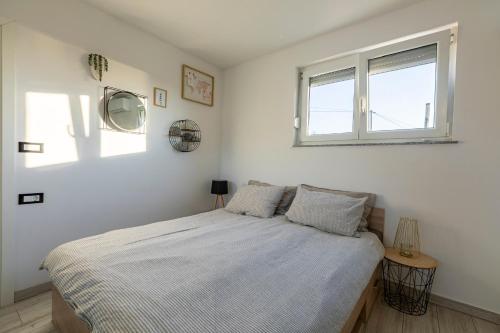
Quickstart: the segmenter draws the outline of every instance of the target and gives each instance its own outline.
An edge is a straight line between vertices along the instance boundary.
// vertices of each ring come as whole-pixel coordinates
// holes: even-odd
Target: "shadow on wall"
[[[40,92],[26,92],[25,130],[24,140],[31,142],[44,142],[44,154],[25,154],[25,167],[32,168],[78,162],[81,158],[82,154],[81,150],[83,146],[80,141],[90,138],[91,120],[91,98],[87,95],[79,95],[78,99],[71,97],[67,94]],[[132,134],[103,129],[99,129],[100,135],[100,158],[122,155],[147,152],[146,135]]]

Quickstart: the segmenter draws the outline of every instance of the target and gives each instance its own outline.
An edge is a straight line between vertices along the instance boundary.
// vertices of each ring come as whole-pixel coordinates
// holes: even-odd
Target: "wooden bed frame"
[[[381,263],[379,263],[375,269],[368,283],[353,309],[348,319],[344,325],[341,333],[351,333],[358,332],[362,322],[366,323],[370,315],[380,290],[381,269]],[[374,208],[368,218],[368,229],[377,235],[382,242],[383,242],[385,216],[385,210],[381,208]]]
[[[379,263],[373,273],[368,284],[365,288],[362,293],[344,326],[341,333],[350,333],[357,332],[362,322],[367,322],[374,304],[379,292],[380,286],[379,282],[381,274],[381,264]],[[62,333],[91,333],[85,322],[78,318],[74,311],[65,301],[55,286],[53,286],[52,295],[52,320],[55,327]],[[385,210],[380,208],[374,208],[371,214],[368,218],[368,229],[379,237],[383,241],[385,214]]]

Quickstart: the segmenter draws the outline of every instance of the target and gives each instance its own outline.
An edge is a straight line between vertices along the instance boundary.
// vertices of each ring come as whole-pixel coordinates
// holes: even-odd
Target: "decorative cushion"
[[[236,193],[225,208],[227,211],[238,214],[243,214],[267,218],[272,217],[283,194],[284,188],[285,187],[273,186],[244,185],[238,189]]]
[[[371,193],[357,192],[329,189],[316,187],[309,185],[302,184],[301,186],[305,189],[310,191],[331,193],[345,195],[354,198],[366,198],[366,199],[360,225],[359,226],[358,231],[367,231],[368,223],[367,219],[371,212],[375,204],[376,199],[376,195]]]
[[[275,212],[276,215],[284,215],[288,210],[296,194],[297,188],[296,186],[286,186],[285,185],[283,194],[277,208]],[[250,180],[247,185],[268,186],[275,186],[268,183],[258,181],[254,180]]]
[[[321,191],[310,191],[299,185],[296,196],[288,212],[285,214],[290,221],[305,225],[311,226],[323,231],[349,236],[355,236],[362,217],[365,203],[368,198],[355,198],[345,195]]]

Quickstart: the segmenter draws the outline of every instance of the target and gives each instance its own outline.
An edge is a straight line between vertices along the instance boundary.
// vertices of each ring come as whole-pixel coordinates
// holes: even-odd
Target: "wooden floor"
[[[417,332],[422,333],[430,332],[449,333],[461,333],[465,332],[478,333],[500,333],[500,326],[468,315],[431,304],[426,315],[418,317],[405,315],[387,306],[380,297],[377,301],[370,318],[367,324],[361,327],[360,332],[369,333]],[[0,333],[57,333],[51,322],[51,293],[46,293],[4,308],[0,309]]]
[[[47,292],[38,296],[28,299],[0,309],[0,333],[8,332],[11,333],[50,333],[57,332],[54,328],[51,321],[51,310],[52,304],[51,293]]]
[[[426,314],[422,316],[414,316],[403,314],[390,307],[383,301],[383,297],[379,297],[371,315],[367,323],[361,327],[360,332],[367,333],[403,333],[412,332],[425,333],[429,332],[448,333],[462,333],[466,332],[477,333],[500,333],[500,326],[492,323],[469,315],[432,304],[429,304],[428,310]]]

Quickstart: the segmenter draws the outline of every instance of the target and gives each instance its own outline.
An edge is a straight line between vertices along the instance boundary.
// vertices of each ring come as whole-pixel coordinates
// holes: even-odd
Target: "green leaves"
[[[97,54],[89,54],[88,57],[88,61],[89,67],[93,68],[94,70],[98,72],[99,80],[100,81],[102,81],[103,71],[107,72],[109,67],[108,66],[108,61],[104,56]]]

